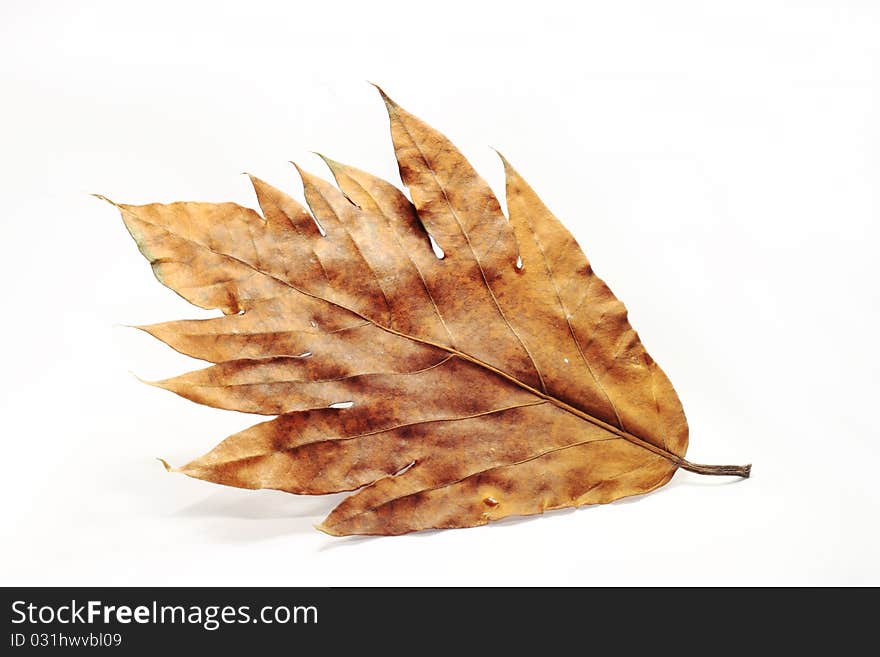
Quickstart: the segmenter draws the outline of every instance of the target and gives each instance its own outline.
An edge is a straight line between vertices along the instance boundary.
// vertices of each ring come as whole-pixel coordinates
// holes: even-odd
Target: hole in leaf
[[[435,255],[438,259],[445,259],[445,253],[443,250],[433,237],[433,236],[429,235],[430,244],[433,251]]]
[[[489,497],[484,498],[483,502],[488,506],[493,507],[498,505],[500,503],[493,497],[489,496]]]
[[[352,401],[343,401],[341,402],[336,402],[329,405],[328,408],[337,409],[346,409],[352,407],[355,403]]]
[[[394,473],[393,476],[400,476],[407,472],[411,468],[416,464],[416,460],[414,460],[404,466]]]
[[[301,353],[296,356],[298,358],[307,358],[313,355],[311,351],[306,351],[302,353]]]
[[[522,270],[523,266],[523,264],[522,257],[518,255],[516,262],[516,269],[521,270]]]

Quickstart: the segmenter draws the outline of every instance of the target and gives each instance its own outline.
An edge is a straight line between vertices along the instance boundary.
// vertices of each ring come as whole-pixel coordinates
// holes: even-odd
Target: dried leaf
[[[610,501],[662,487],[679,467],[703,473],[748,476],[749,466],[700,466],[685,461],[688,427],[674,388],[630,326],[625,307],[594,272],[576,241],[505,159],[508,221],[491,189],[447,138],[382,95],[388,110],[397,161],[412,203],[394,186],[357,169],[325,158],[339,187],[299,169],[310,212],[280,190],[251,176],[262,214],[232,203],[114,204],[159,281],[198,307],[221,310],[226,316],[139,327],[184,354],[215,363],[211,367],[153,384],[205,405],[278,417],[231,436],[210,452],[176,470],[190,476],[230,486],[314,494],[353,491],[319,526],[328,534],[400,534],[421,529],[475,526],[508,516]],[[438,259],[431,240],[443,251]]]

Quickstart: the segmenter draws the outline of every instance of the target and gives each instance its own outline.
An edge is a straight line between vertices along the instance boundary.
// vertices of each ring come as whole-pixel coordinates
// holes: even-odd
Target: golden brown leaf
[[[241,488],[272,488],[306,495],[358,490],[336,507],[319,528],[330,534],[399,534],[422,529],[472,526],[512,515],[530,515],[557,508],[607,502],[662,487],[679,467],[708,474],[749,475],[749,466],[699,466],[684,460],[688,440],[686,419],[674,389],[630,325],[625,307],[595,273],[575,240],[505,159],[508,221],[491,189],[447,138],[394,103],[380,90],[388,111],[396,157],[412,203],[392,184],[325,157],[339,188],[299,168],[310,212],[284,193],[251,175],[262,214],[232,203],[114,204],[159,281],[199,307],[222,310],[224,317],[161,323],[140,328],[185,354],[214,363],[211,367],[153,384],[205,405],[278,417],[231,436],[207,454],[178,469],[189,476]],[[443,251],[442,259],[432,251],[431,238]]]

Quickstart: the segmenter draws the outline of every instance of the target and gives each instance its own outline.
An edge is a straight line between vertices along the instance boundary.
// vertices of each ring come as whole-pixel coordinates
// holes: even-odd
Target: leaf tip
[[[508,177],[516,174],[516,170],[512,166],[508,160],[497,148],[491,147],[500,159],[504,168],[505,173]]]
[[[174,470],[167,461],[159,457],[157,457],[157,459],[164,467],[167,473],[168,472],[173,472]]]
[[[344,164],[330,158],[321,153],[315,152],[324,162],[330,171],[338,186],[354,205],[359,205],[345,193],[344,184],[343,180],[351,176],[352,168]]]
[[[389,111],[396,109],[399,107],[396,102],[391,99],[387,94],[379,85],[375,83],[370,81],[369,83],[377,90]]]
[[[300,176],[304,176],[305,172],[295,161],[291,160],[287,161],[295,167],[300,175]]]
[[[308,188],[309,186],[314,184],[314,176],[300,166],[300,165],[293,161],[289,161],[296,169],[299,175],[304,186],[304,188]]]
[[[251,184],[259,200],[261,192],[266,188],[266,183],[262,180],[249,172],[246,171],[241,174],[248,177]]]
[[[314,155],[320,157],[330,170],[335,173],[337,170],[341,168],[341,164],[338,162],[317,151],[312,151]]]
[[[310,184],[310,180],[313,176],[301,167],[296,161],[290,160],[289,163],[293,165],[297,171],[305,188]]]
[[[98,199],[106,202],[122,210],[122,206],[105,196],[101,194],[95,193],[89,194]]]
[[[314,525],[315,529],[330,536],[336,537],[343,536],[343,534],[336,531],[327,525],[326,522],[322,522],[322,523]]]
[[[142,378],[133,372],[129,370],[129,374],[130,374],[141,383],[151,386],[160,388],[167,389],[163,384],[163,382],[159,381],[150,381]]]
[[[157,329],[158,325],[120,325],[125,328],[134,329],[141,331],[153,337],[161,340],[161,332],[158,328]],[[137,376],[132,373],[135,378],[139,378]]]
[[[296,169],[302,180],[304,187],[317,187],[319,184],[319,177],[310,173],[304,169],[294,161],[289,161]]]

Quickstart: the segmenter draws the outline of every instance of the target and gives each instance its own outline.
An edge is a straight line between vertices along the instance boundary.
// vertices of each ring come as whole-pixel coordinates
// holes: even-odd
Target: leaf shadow
[[[326,542],[318,548],[318,552],[324,552],[344,547],[352,547],[379,540],[383,538],[390,538],[385,536],[363,535],[353,535],[355,536],[333,537],[328,536]],[[430,531],[421,533],[430,533],[438,531],[436,530],[428,530]]]
[[[215,539],[222,542],[257,542],[290,535],[316,532],[314,526],[336,506],[346,494],[319,496],[299,496],[277,491],[246,491],[251,494],[242,495],[242,491],[218,490],[198,501],[171,513],[172,517],[202,519],[206,521],[205,526]]]
[[[176,511],[174,516],[191,517],[243,519],[247,520],[284,519],[325,515],[344,498],[345,494],[318,496],[303,496],[268,490],[246,491],[244,495],[241,490],[218,490],[198,501]]]
[[[308,518],[295,518],[291,519],[245,520],[214,522],[206,523],[203,530],[217,543],[239,543],[250,544],[315,532],[314,525],[316,520]]]

